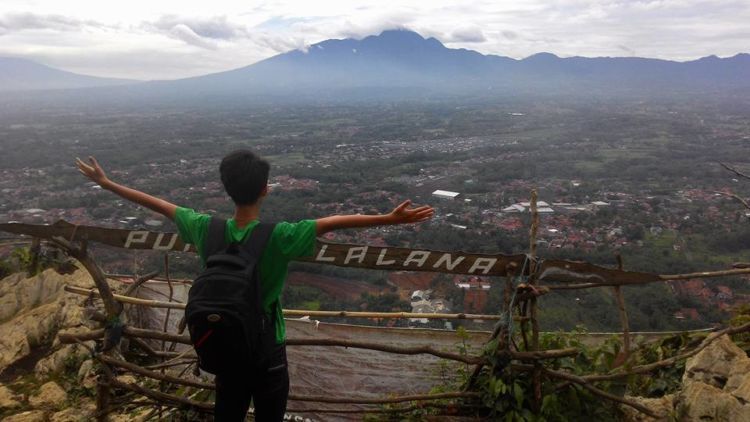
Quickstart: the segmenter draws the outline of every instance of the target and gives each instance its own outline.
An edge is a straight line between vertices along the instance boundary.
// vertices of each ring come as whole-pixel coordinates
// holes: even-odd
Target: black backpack
[[[204,371],[215,374],[223,372],[257,368],[267,364],[275,344],[275,311],[269,319],[263,311],[259,269],[259,263],[262,253],[275,225],[262,223],[257,225],[244,243],[227,244],[224,239],[225,219],[211,218],[205,248],[206,268],[193,282],[188,294],[185,316],[191,340],[199,359],[199,367]]]

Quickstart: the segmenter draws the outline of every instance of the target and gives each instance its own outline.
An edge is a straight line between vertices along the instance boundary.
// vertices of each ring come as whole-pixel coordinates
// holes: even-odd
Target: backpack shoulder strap
[[[225,234],[226,220],[212,216],[210,220],[208,230],[204,254],[207,257],[215,254],[223,249],[227,246],[224,236]]]
[[[248,238],[243,245],[243,249],[252,256],[260,258],[265,247],[275,227],[275,223],[259,223],[253,230]]]

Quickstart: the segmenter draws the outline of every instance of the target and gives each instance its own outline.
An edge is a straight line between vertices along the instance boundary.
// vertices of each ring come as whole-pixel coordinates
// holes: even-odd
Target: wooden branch
[[[316,402],[325,403],[348,404],[386,404],[416,401],[426,401],[446,399],[467,398],[477,398],[480,396],[478,392],[447,392],[443,393],[424,394],[379,398],[338,398],[330,396],[305,396],[290,394],[289,401]]]
[[[552,291],[557,290],[573,290],[603,287],[607,285],[596,283],[577,283],[575,284],[565,284],[547,285],[543,286]]]
[[[567,349],[562,349],[522,351],[515,351],[511,350],[498,352],[499,355],[509,355],[512,359],[524,361],[532,361],[561,358],[575,356],[580,353],[578,349],[574,348],[565,348]]]
[[[682,274],[668,275],[659,275],[659,278],[664,281],[685,280],[695,278],[708,278],[729,276],[736,275],[750,274],[750,268],[742,268],[738,269],[726,270],[715,271],[699,272]]]
[[[144,367],[144,368],[153,370],[156,369],[168,368],[180,366],[185,365],[190,365],[198,362],[198,359],[186,357],[183,360],[180,356],[176,356],[169,360],[162,363],[151,365]]]
[[[138,277],[126,290],[123,294],[123,296],[131,296],[136,290],[139,287],[144,283],[155,278],[155,277],[159,275],[159,271],[154,271],[145,275]]]
[[[282,310],[285,317],[301,317],[305,316],[314,317],[334,317],[357,318],[403,319],[453,319],[476,320],[496,320],[501,319],[499,315],[466,314],[462,313],[456,314],[434,313],[385,312],[363,312],[341,311],[320,311],[298,310]],[[170,302],[136,298],[122,295],[114,294],[114,299],[123,303],[146,306],[155,308],[184,309],[186,305],[184,303]],[[98,295],[97,291],[93,289],[88,289],[70,285],[65,285],[64,290],[71,293],[88,296],[89,295]]]
[[[61,343],[66,344],[74,344],[80,341],[83,342],[93,340],[99,340],[103,339],[104,335],[104,329],[95,329],[82,333],[58,332],[57,336]]]
[[[429,346],[403,347],[374,343],[327,338],[312,338],[310,339],[286,339],[287,346],[337,346],[381,351],[390,353],[411,355],[422,354],[427,354],[446,359],[472,364],[476,364],[485,361],[481,356],[466,356],[461,354],[437,350]],[[124,326],[124,335],[128,337],[136,337],[156,339],[191,345],[189,335],[177,335],[154,330],[141,329],[128,326]],[[101,337],[104,331],[93,330],[87,333],[77,334],[62,333],[59,337],[62,343],[69,343],[78,340],[88,340]],[[529,359],[528,355],[522,354],[518,358]]]
[[[157,352],[152,348],[144,341],[141,339],[137,338],[133,338],[129,340],[132,342],[130,343],[137,347],[146,352],[149,356],[153,357],[157,357]]]
[[[735,194],[731,193],[728,193],[720,191],[713,191],[716,193],[726,196],[730,197],[741,203],[746,209],[750,209],[750,203],[749,203],[744,199]]]
[[[358,341],[335,339],[323,339],[315,338],[313,339],[287,339],[287,346],[335,346],[373,350],[391,353],[408,355],[427,354],[442,358],[471,364],[476,364],[485,360],[480,356],[468,356],[456,353],[441,351],[428,346],[403,347],[374,343]]]
[[[448,392],[444,393],[425,394],[380,398],[338,398],[330,396],[310,396],[290,394],[289,401],[295,401],[345,404],[386,404],[407,402],[414,401],[425,401],[462,398],[478,398],[480,393],[474,392]],[[198,388],[213,390],[215,389],[215,384],[200,381],[185,379],[146,369],[134,364],[107,356],[97,354],[96,359],[108,365],[126,370],[133,373],[149,378],[174,384]]]
[[[463,313],[456,314],[434,313],[387,312],[362,312],[340,311],[318,311],[296,310],[283,310],[284,317],[299,317],[308,316],[312,318],[321,317],[369,318],[386,319],[450,319],[473,320],[499,320],[501,316],[497,315],[467,314]]]
[[[115,300],[104,273],[95,261],[87,254],[83,248],[76,247],[65,239],[60,237],[55,237],[51,240],[61,247],[71,256],[80,262],[90,274],[98,290],[98,294],[102,299],[108,318],[114,318],[118,316],[122,310],[122,305]]]
[[[666,359],[649,364],[637,366],[633,367],[626,371],[612,374],[592,375],[583,376],[582,378],[591,382],[612,380],[627,377],[631,375],[651,372],[662,367],[670,366],[678,361],[687,359],[697,354],[704,349],[711,343],[723,335],[730,335],[750,331],[750,322],[740,326],[734,327],[729,327],[722,330],[711,333],[703,340],[699,346],[692,350]]]
[[[129,337],[134,337],[147,338],[157,340],[164,340],[188,345],[192,345],[189,335],[180,335],[168,333],[161,331],[125,326],[124,329],[124,334]]]
[[[165,403],[175,407],[189,407],[201,412],[213,413],[214,408],[213,403],[202,402],[189,399],[171,394],[161,392],[145,388],[135,383],[125,383],[113,378],[110,382],[113,387],[135,392],[158,402],[163,405]]]
[[[456,405],[448,404],[426,403],[406,407],[369,409],[321,409],[315,408],[291,409],[287,409],[287,413],[296,413],[300,414],[313,413],[323,414],[327,413],[348,414],[381,414],[406,413],[429,408],[434,408],[438,409],[445,408],[451,409]],[[451,413],[447,414],[442,414],[442,416],[456,416]],[[437,414],[436,416],[441,416],[441,414]]]
[[[553,370],[546,368],[542,368],[543,372],[552,377],[571,382],[579,385],[588,390],[595,395],[606,399],[624,404],[633,408],[651,417],[657,418],[665,416],[657,414],[647,407],[636,402],[607,392],[593,386],[585,378],[572,374]]]
[[[721,162],[719,162],[720,165],[731,172],[732,172],[738,176],[750,180],[750,176],[743,173],[725,163]]]
[[[149,370],[129,362],[99,354],[94,356],[96,359],[102,362],[115,367],[121,368],[133,373],[150,378],[171,383],[192,387],[208,389],[215,389],[214,384],[205,382],[188,379],[179,378],[168,374],[164,374],[160,372]]]
[[[599,283],[558,284],[543,286],[551,290],[571,290],[592,288],[619,285],[632,285],[647,284],[656,281],[675,281],[688,280],[698,278],[712,278],[729,276],[750,274],[750,267],[741,266],[735,269],[727,270],[711,271],[677,274],[658,275],[658,280],[648,280],[633,282],[633,281],[621,283],[609,283],[605,282]]]
[[[174,302],[166,302],[147,299],[143,299],[117,294],[113,294],[112,297],[117,302],[140,305],[156,308],[161,308],[184,309],[186,304]],[[88,289],[70,285],[64,285],[64,291],[81,295],[101,295],[95,289]]]

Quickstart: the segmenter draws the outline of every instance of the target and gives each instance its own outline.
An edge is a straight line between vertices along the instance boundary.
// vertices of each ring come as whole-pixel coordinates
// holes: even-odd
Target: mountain
[[[390,30],[364,39],[327,40],[310,46],[306,51],[294,50],[239,69],[175,81],[153,82],[151,88],[201,93],[324,95],[333,96],[340,92],[351,91],[368,94],[386,92],[410,94],[414,92],[447,93],[490,92],[499,93],[566,93],[628,91],[651,92],[655,90],[697,90],[750,88],[750,54],[741,54],[724,59],[713,56],[688,62],[641,58],[579,57],[561,58],[549,53],[539,53],[521,60],[495,55],[485,55],[469,50],[448,48],[434,38],[425,38],[414,32],[403,30]]]
[[[0,57],[0,91],[44,90],[49,89],[67,89],[97,87],[129,84],[137,82],[131,80],[102,78],[77,74],[49,67],[26,59],[5,57]]]
[[[390,30],[362,39],[327,40],[310,46],[305,51],[293,50],[241,68],[202,76],[170,81],[156,81],[134,84],[130,81],[96,78],[68,73],[19,59],[0,59],[0,91],[9,90],[106,86],[86,93],[85,100],[141,101],[147,99],[180,103],[189,97],[223,104],[235,100],[242,101],[275,98],[283,101],[318,100],[417,99],[429,96],[476,95],[493,97],[512,95],[664,95],[669,92],[691,95],[719,91],[737,94],[750,88],[750,54],[741,54],[727,58],[712,56],[686,62],[632,57],[562,58],[550,53],[539,53],[520,60],[496,55],[484,55],[473,50],[448,48],[435,38],[425,38],[415,32],[404,30]],[[58,95],[67,96],[62,90]],[[46,99],[52,93],[44,93]]]

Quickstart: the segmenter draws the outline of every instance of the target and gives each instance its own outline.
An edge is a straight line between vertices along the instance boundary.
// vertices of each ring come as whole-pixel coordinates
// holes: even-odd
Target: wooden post
[[[513,278],[515,275],[516,266],[514,262],[508,265],[506,278],[505,289],[503,293],[503,306],[501,310],[501,316],[506,315],[507,320],[500,318],[496,324],[491,337],[488,342],[498,338],[497,347],[495,353],[499,354],[510,351],[511,343],[508,339],[508,325],[512,324],[513,312],[511,303],[513,284]],[[467,382],[464,386],[463,391],[468,391],[473,387],[484,366],[484,362],[477,364]]]
[[[81,263],[91,276],[96,287],[103,302],[108,321],[115,321],[119,319],[123,308],[122,304],[115,299],[107,281],[105,274],[94,260],[87,252],[86,241],[82,241],[81,246],[77,247],[67,240],[61,237],[56,237],[52,240],[62,247],[73,257]],[[111,398],[111,386],[114,381],[109,370],[105,370],[97,379],[96,418],[97,422],[107,422],[109,417]],[[113,355],[116,348],[112,348],[101,353],[109,356]]]
[[[165,277],[168,284],[169,292],[168,302],[173,302],[173,298],[174,292],[170,277],[169,264],[169,255],[167,251],[164,255],[164,265]],[[163,329],[164,333],[168,333],[169,323],[171,312],[171,308],[167,308],[165,314]],[[161,381],[160,386],[160,391],[165,392],[169,384]],[[158,411],[158,416],[159,420],[163,419],[163,407],[159,406]],[[162,352],[166,351],[166,340],[162,340],[161,349]],[[161,373],[166,375],[166,368],[162,368]],[[166,362],[166,357],[161,360]]]
[[[169,257],[168,253],[165,253],[164,257],[165,277],[168,284],[169,291],[169,295],[168,302],[173,302],[173,297],[174,293],[173,288],[170,277],[169,264]],[[163,332],[168,332],[168,324],[169,324],[171,308],[167,308],[166,310],[164,322],[163,327]],[[163,340],[161,349],[164,351],[166,346],[166,341]]]
[[[515,266],[510,266],[509,264],[507,271],[504,294],[503,297],[503,305],[502,312],[507,316],[508,320],[505,321],[505,325],[500,332],[501,339],[498,343],[498,349],[508,350],[510,349],[511,343],[508,339],[509,331],[508,333],[508,328],[512,323],[513,313],[512,304],[511,302],[514,288],[513,279],[516,276],[515,271]]]
[[[629,357],[630,351],[630,335],[629,322],[624,299],[624,296],[620,286],[613,286],[614,294],[617,304],[621,321],[623,336],[623,349],[625,361]],[[621,255],[617,252],[616,256],[618,268],[621,272],[624,269],[623,260]]]
[[[530,231],[529,259],[529,285],[533,288],[537,282],[535,274],[535,263],[537,252],[537,240],[539,221],[539,217],[537,205],[537,192],[535,188],[531,193],[531,199],[530,206],[532,215],[532,219]],[[533,412],[538,414],[541,408],[542,392],[541,378],[542,374],[541,364],[535,360],[532,378],[534,393],[534,399],[532,402],[532,408]],[[539,351],[539,331],[537,301],[536,295],[530,299],[530,311],[529,316],[532,329],[532,336],[531,347],[532,351]]]
[[[31,246],[29,250],[31,260],[27,269],[27,273],[29,277],[33,276],[39,271],[41,244],[40,238],[34,236]]]

